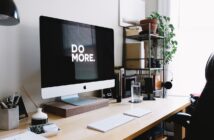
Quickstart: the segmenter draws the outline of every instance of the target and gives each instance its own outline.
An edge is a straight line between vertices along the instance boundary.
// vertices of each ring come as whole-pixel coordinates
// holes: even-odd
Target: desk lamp
[[[15,4],[13,0],[0,0],[0,25],[7,26],[15,25],[19,23],[20,21],[18,12]]]

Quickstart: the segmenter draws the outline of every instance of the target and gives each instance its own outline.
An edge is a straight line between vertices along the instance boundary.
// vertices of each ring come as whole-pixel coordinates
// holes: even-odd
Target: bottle
[[[48,121],[48,115],[46,113],[42,112],[42,108],[38,108],[36,113],[32,115],[31,124],[32,125],[46,124]]]
[[[160,90],[162,88],[162,84],[161,77],[160,73],[157,73],[155,76],[155,90]]]

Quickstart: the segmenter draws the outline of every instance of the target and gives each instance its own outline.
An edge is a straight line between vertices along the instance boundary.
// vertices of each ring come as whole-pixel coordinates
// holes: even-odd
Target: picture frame
[[[125,27],[130,26],[134,24],[135,24],[141,20],[145,18],[145,0],[120,0],[119,3],[119,26]]]

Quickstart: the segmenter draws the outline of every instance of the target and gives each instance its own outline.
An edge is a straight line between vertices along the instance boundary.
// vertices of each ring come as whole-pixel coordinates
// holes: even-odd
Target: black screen
[[[41,61],[41,79],[42,87],[49,87],[81,83],[95,81],[113,79],[114,71],[114,42],[113,29],[106,28],[75,22],[52,18],[50,17],[40,16],[40,39]]]

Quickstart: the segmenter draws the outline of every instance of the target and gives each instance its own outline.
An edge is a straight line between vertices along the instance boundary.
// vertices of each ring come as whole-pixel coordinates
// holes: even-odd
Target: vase
[[[36,113],[32,115],[31,125],[32,124],[33,125],[46,124],[48,121],[48,115],[46,113],[42,112],[42,108],[38,108]]]

